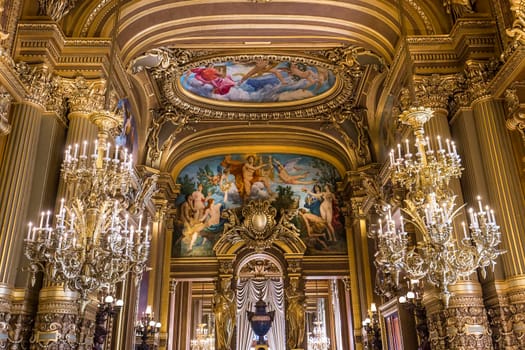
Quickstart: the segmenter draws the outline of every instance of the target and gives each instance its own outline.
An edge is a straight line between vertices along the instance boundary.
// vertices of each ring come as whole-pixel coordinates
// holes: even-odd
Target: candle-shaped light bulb
[[[428,149],[431,153],[432,151],[432,150],[429,138],[427,135],[426,140],[426,144],[428,145]]]
[[[43,221],[45,216],[45,212],[43,212],[45,211],[41,212],[40,222],[39,227],[40,229],[43,228]]]
[[[451,153],[450,142],[450,140],[448,139],[446,139],[447,150],[449,154]]]
[[[373,313],[377,312],[377,308],[375,303],[371,303],[370,307],[370,311]]]
[[[109,159],[110,155],[110,151],[111,145],[108,141],[108,143],[106,143],[106,158]]]
[[[94,145],[94,149],[93,156],[95,159],[98,158],[98,140],[95,140]]]
[[[50,227],[49,226],[49,220],[51,213],[51,211],[47,211],[46,216],[46,228]]]
[[[130,244],[133,244],[134,240],[134,226],[132,226],[130,227],[130,231],[129,240]]]
[[[464,238],[467,239],[468,237],[466,226],[466,223],[464,222],[462,222],[462,226],[464,235]]]
[[[118,154],[119,146],[117,145],[115,145],[115,150],[114,159],[117,160],[118,158]]]
[[[404,232],[404,220],[402,215],[400,215],[400,220],[401,232]]]
[[[32,222],[29,222],[28,226],[27,239],[28,240],[30,240],[31,236],[32,228],[33,224],[32,226]]]
[[[83,145],[82,156],[85,157],[87,152],[87,141],[83,141]]]
[[[145,233],[145,242],[149,241],[148,240],[148,238],[149,226],[146,226]]]
[[[401,158],[402,158],[401,147],[401,145],[399,144],[397,144],[398,152],[398,157]]]
[[[142,224],[143,215],[142,214],[139,216],[139,221],[138,228],[139,232],[141,230]]]
[[[409,140],[407,139],[405,139],[406,151],[407,155],[408,154],[410,153],[409,144]]]
[[[456,146],[454,141],[451,142],[451,143],[453,150],[454,155],[458,155],[457,154]]]
[[[76,144],[74,146],[74,157],[72,158],[77,159],[78,152],[79,146],[80,145]]]
[[[482,213],[483,211],[482,205],[481,198],[480,196],[477,197],[479,208],[479,212]]]
[[[147,305],[145,312],[146,315],[151,315],[152,311],[152,309],[150,305]]]
[[[442,149],[441,137],[439,135],[437,136],[438,144],[439,151],[443,150]]]

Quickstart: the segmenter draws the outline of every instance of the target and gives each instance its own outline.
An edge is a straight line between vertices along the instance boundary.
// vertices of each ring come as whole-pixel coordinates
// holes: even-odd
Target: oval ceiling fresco
[[[220,62],[215,62],[189,69],[182,74],[179,83],[183,91],[199,98],[203,98],[210,103],[219,102],[245,103],[251,105],[272,103],[292,104],[310,102],[322,98],[331,92],[335,85],[336,79],[334,74],[330,69],[317,65],[291,61],[279,61],[262,58],[251,61],[243,61],[227,60]]]

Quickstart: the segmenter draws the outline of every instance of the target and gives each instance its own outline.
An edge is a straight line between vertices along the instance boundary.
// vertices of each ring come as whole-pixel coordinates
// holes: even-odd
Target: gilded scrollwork
[[[292,221],[297,214],[296,209],[282,209],[277,214],[277,210],[271,206],[269,201],[253,201],[243,208],[231,209],[227,209],[221,214],[223,218],[227,220],[224,225],[223,233],[214,246],[214,251],[218,255],[228,252],[231,247],[242,244],[248,248],[260,252],[270,248],[274,244],[284,244],[293,251],[302,254],[306,250],[306,246],[299,236],[299,232]]]
[[[522,139],[525,145],[525,113],[521,110],[519,98],[517,94],[517,90],[514,88],[510,88],[505,90],[504,96],[505,98],[505,104],[508,112],[506,121],[506,125],[508,129],[514,131],[518,131],[521,135]]]
[[[327,114],[326,118],[327,122],[323,128],[330,128],[336,130],[342,139],[347,148],[354,151],[359,165],[363,165],[367,164],[371,161],[370,144],[370,138],[368,130],[368,124],[366,114],[366,110],[362,108],[343,106],[341,107]],[[350,134],[354,134],[355,139],[350,136]]]
[[[11,126],[8,119],[8,115],[10,108],[12,100],[12,96],[6,91],[2,89],[0,92],[0,136],[9,134],[11,130]]]
[[[59,21],[61,19],[75,7],[76,0],[39,0],[39,7],[40,15],[46,15],[55,21]]]
[[[521,0],[509,0],[510,4],[510,8],[514,18],[512,25],[512,28],[506,30],[506,32],[509,37],[513,39],[511,45],[511,51],[518,45],[525,45],[525,1]]]
[[[170,106],[166,108],[152,111],[152,123],[148,130],[147,143],[149,159],[154,162],[160,158],[162,152],[169,147],[176,138],[178,134],[185,130],[193,130],[189,124],[190,123],[190,119],[187,113],[177,108]],[[161,140],[159,136],[162,129],[169,131],[169,136],[165,139]]]

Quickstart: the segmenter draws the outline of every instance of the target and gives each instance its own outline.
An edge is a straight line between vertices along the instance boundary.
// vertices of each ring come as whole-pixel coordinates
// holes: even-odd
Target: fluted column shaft
[[[472,106],[476,130],[479,141],[480,157],[490,202],[494,206],[496,219],[501,228],[502,236],[502,248],[507,252],[501,256],[503,271],[499,275],[505,281],[493,281],[484,285],[486,304],[491,320],[491,325],[495,349],[520,349],[525,347],[525,338],[519,335],[517,330],[525,317],[525,239],[524,233],[525,229],[525,203],[523,199],[523,190],[520,183],[519,170],[517,163],[513,157],[511,139],[505,125],[505,111],[501,102],[495,100],[489,96],[485,96],[474,101]]]
[[[505,126],[505,114],[502,104],[490,98],[482,98],[473,103],[473,108],[480,149],[480,158],[483,165],[490,203],[495,209],[496,220],[501,227],[502,235],[502,247],[508,251],[502,257],[506,277],[525,275],[525,237],[523,233],[525,229],[525,203],[523,199],[520,184],[519,170],[512,156],[513,152],[508,131]]]
[[[351,200],[352,214],[345,216],[346,228],[346,236],[354,239],[347,239],[347,246],[349,262],[350,278],[350,297],[352,305],[352,309],[351,326],[354,346],[353,349],[359,350],[363,349],[363,339],[362,322],[367,316],[368,305],[373,301],[372,281],[371,276],[373,272],[366,266],[370,260],[368,253],[368,240],[366,228],[366,218],[362,212],[362,199],[356,198]]]
[[[6,148],[0,167],[0,203],[3,203],[0,207],[0,282],[10,286],[14,285],[23,249],[23,240],[25,236],[28,204],[30,199],[30,190],[35,170],[36,152],[43,110],[35,104],[19,103],[12,106],[12,114],[12,130],[8,137]]]

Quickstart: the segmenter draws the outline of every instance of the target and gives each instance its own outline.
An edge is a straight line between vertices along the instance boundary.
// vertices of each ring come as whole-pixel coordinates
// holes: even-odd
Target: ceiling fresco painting
[[[333,72],[326,68],[299,62],[287,61],[283,62],[261,58],[251,62],[229,61],[218,63],[211,63],[188,70],[180,77],[180,83],[183,89],[200,97],[213,100],[252,103],[287,102],[308,100],[322,95],[333,87],[335,83],[335,77]]]
[[[176,204],[180,214],[180,219],[176,224],[172,252],[173,257],[204,256],[213,256],[213,246],[222,233],[226,219],[221,214],[227,209],[239,208],[253,200],[267,200],[277,209],[290,209],[294,211],[293,223],[300,232],[300,237],[308,247],[307,254],[346,254],[346,241],[342,215],[340,213],[340,202],[335,193],[336,183],[341,179],[335,167],[323,160],[309,156],[294,154],[268,153],[258,154],[229,154],[201,159],[185,167],[179,175],[177,181],[181,186],[181,193]]]

